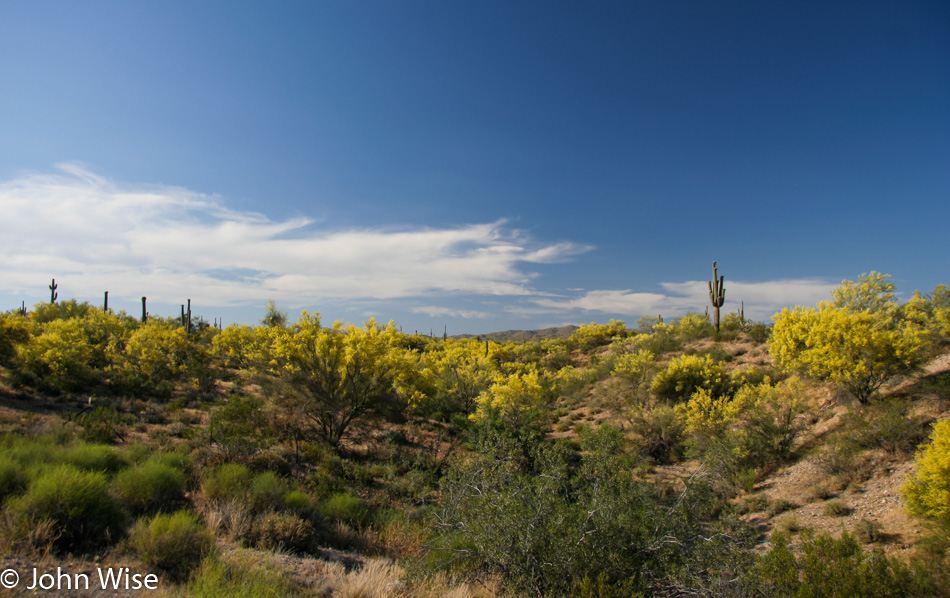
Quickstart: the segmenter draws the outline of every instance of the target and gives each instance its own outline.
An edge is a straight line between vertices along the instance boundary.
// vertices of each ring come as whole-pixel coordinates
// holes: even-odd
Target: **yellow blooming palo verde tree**
[[[846,390],[863,404],[868,403],[873,394],[888,380],[897,375],[912,372],[926,356],[927,338],[926,331],[910,318],[905,318],[892,293],[893,286],[886,281],[887,276],[873,272],[861,276],[858,282],[844,281],[834,293],[835,302],[820,302],[817,309],[800,307],[790,310],[786,308],[773,317],[775,322],[769,344],[770,352],[776,364],[789,371],[797,371],[816,379],[833,382]]]
[[[332,327],[321,327],[319,314],[304,312],[292,329],[275,328],[280,332],[275,339],[273,351],[279,366],[278,384],[270,389],[269,394],[286,408],[292,409],[308,420],[316,437],[336,449],[353,423],[368,415],[403,408],[411,397],[407,396],[405,381],[412,370],[413,354],[398,343],[398,332],[392,323],[380,327],[373,319],[361,327],[336,321]]]
[[[547,375],[530,362],[508,373],[498,373],[490,387],[476,398],[477,411],[469,417],[474,421],[480,421],[493,411],[504,417],[516,417],[544,404],[551,394],[552,385]]]
[[[950,421],[945,420],[935,423],[930,443],[922,447],[916,457],[917,469],[903,487],[903,492],[910,512],[950,529]]]

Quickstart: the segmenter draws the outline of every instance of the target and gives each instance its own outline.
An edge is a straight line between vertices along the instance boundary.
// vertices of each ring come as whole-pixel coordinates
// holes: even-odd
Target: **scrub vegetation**
[[[573,596],[593,598],[643,596],[950,596],[950,294],[943,285],[900,304],[888,276],[873,272],[843,283],[828,302],[781,311],[767,324],[746,320],[742,311],[714,318],[699,314],[584,325],[558,337],[512,340],[404,335],[392,323],[329,324],[307,311],[294,322],[271,302],[259,325],[215,328],[199,320],[136,318],[70,300],[0,314],[0,556],[6,569],[40,557],[68,571],[110,561],[160,576],[162,596]]]

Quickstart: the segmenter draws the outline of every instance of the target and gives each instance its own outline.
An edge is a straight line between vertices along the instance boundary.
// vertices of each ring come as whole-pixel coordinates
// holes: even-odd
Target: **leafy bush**
[[[631,580],[631,593],[675,586],[693,589],[735,577],[745,566],[746,552],[740,548],[740,538],[748,538],[745,528],[711,520],[717,501],[703,484],[690,484],[685,492],[669,502],[660,497],[654,485],[634,480],[630,457],[623,451],[621,434],[603,427],[583,437],[580,455],[564,443],[551,444],[503,435],[487,435],[481,439],[478,452],[468,462],[451,471],[442,484],[443,502],[433,514],[432,567],[449,566],[474,576],[485,573],[501,576],[506,588],[536,595],[565,596],[572,592],[578,580],[603,576],[602,585],[618,586]]]
[[[731,380],[721,366],[715,363],[710,356],[703,357],[684,355],[670,361],[667,367],[657,373],[652,380],[651,387],[653,392],[656,397],[672,402],[682,402],[688,400],[698,389],[704,389],[715,399],[729,394],[731,390]]]
[[[90,411],[82,414],[75,420],[81,429],[80,437],[87,442],[99,444],[112,444],[121,434],[123,419],[113,405],[101,405]]]
[[[712,337],[715,333],[715,329],[709,320],[708,316],[696,313],[687,313],[686,315],[678,319],[674,322],[675,330],[675,334],[682,340],[687,342],[703,338]]]
[[[133,514],[142,514],[160,511],[170,511],[180,506],[183,502],[186,485],[184,476],[180,470],[157,461],[151,460],[120,472],[113,481],[113,492]]]
[[[644,454],[661,463],[667,463],[677,460],[681,455],[684,436],[684,425],[682,419],[673,406],[660,404],[651,409],[637,408],[631,411],[630,420],[634,432],[640,436],[642,450]]]
[[[259,441],[263,436],[266,430],[266,420],[261,410],[262,401],[253,397],[238,395],[233,395],[227,404],[212,411],[207,429],[209,440],[224,451],[226,458],[231,459],[245,458],[253,453],[257,449]]]
[[[140,519],[133,528],[130,538],[130,544],[138,554],[143,564],[163,572],[173,579],[179,581],[185,579],[192,568],[212,552],[214,545],[214,537],[210,530],[193,514],[187,511],[179,511],[169,514],[158,514],[149,520]]]
[[[254,477],[249,469],[242,464],[226,463],[202,471],[202,492],[207,499],[219,499],[244,498],[249,490]]]
[[[88,471],[100,472],[106,474],[114,474],[130,464],[122,453],[111,447],[102,445],[77,444],[66,448],[63,453],[62,458],[65,462]]]
[[[790,596],[796,598],[838,597],[865,598],[881,598],[895,596],[913,596],[917,597],[942,595],[927,578],[912,570],[898,560],[889,558],[879,551],[865,552],[853,536],[845,532],[837,540],[826,534],[819,536],[806,532],[802,534],[797,555],[791,551],[788,537],[782,534],[773,535],[771,550],[759,558],[752,585],[761,596]]]
[[[1,505],[7,496],[16,495],[21,493],[26,489],[28,482],[28,477],[22,467],[5,457],[0,457],[0,503]]]
[[[204,559],[185,587],[176,595],[189,598],[269,598],[276,596],[292,598],[311,594],[300,591],[271,563],[261,561],[259,557],[251,555],[250,551],[240,551],[223,559],[211,556]]]
[[[916,457],[917,468],[913,475],[902,488],[910,513],[935,522],[944,527],[950,528],[950,421],[945,420],[935,423],[929,443],[919,450]]]
[[[355,496],[345,493],[334,493],[327,498],[320,507],[322,512],[330,519],[343,522],[352,525],[362,525],[368,522],[370,516],[370,512],[367,506],[362,500]]]
[[[824,511],[825,515],[835,517],[841,517],[850,514],[852,510],[839,500],[833,500],[826,503],[824,507]]]
[[[254,513],[262,513],[277,510],[283,507],[285,503],[285,497],[289,491],[286,482],[280,478],[273,472],[268,471],[254,476],[249,487],[249,496],[251,508]]]
[[[878,542],[884,539],[883,526],[879,521],[863,518],[855,524],[854,534],[857,539],[866,544]]]
[[[846,442],[850,442],[862,449],[883,449],[896,454],[905,454],[915,449],[926,438],[926,417],[910,415],[912,401],[902,398],[891,398],[874,403],[863,410],[857,409],[849,411],[843,418],[840,431]]]
[[[9,501],[9,507],[13,513],[38,521],[48,519],[54,522],[59,536],[55,543],[55,549],[62,551],[78,551],[93,550],[118,539],[124,525],[124,514],[117,501],[108,493],[108,484],[103,474],[83,471],[69,465],[60,465],[41,473],[33,480],[25,494]]]

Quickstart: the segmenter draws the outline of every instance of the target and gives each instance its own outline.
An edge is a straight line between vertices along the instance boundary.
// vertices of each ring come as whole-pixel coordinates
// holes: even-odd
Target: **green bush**
[[[771,549],[759,559],[751,584],[757,595],[770,596],[787,596],[797,598],[839,597],[844,598],[879,598],[903,596],[917,597],[946,595],[936,589],[923,571],[915,571],[896,559],[891,559],[879,551],[865,552],[853,536],[845,532],[838,540],[826,534],[817,537],[806,531],[801,536],[797,554],[791,551],[788,538],[781,533],[773,536]]]
[[[123,423],[123,418],[113,405],[101,405],[91,411],[87,412],[76,418],[76,422],[80,427],[80,437],[86,442],[98,444],[112,444],[122,435]]]
[[[1,505],[7,496],[16,495],[21,493],[26,489],[28,481],[28,477],[22,467],[4,457],[0,457],[0,503]]]
[[[684,423],[672,406],[662,404],[650,409],[639,408],[632,410],[630,418],[632,428],[641,438],[641,449],[643,453],[660,463],[667,463],[678,460],[683,451],[684,429]]]
[[[833,500],[826,503],[824,507],[824,511],[825,515],[835,517],[841,517],[850,514],[851,509],[844,504],[841,500]]]
[[[909,454],[927,437],[927,418],[920,416],[915,416],[910,413],[912,403],[909,399],[899,398],[890,398],[875,402],[863,409],[855,409],[848,412],[842,419],[842,432],[851,441],[863,449],[881,448],[895,454]]]
[[[170,511],[180,507],[183,502],[186,485],[183,473],[179,470],[157,461],[151,460],[120,472],[113,481],[113,490],[118,499],[134,514],[144,514],[159,511]]]
[[[39,474],[32,482],[24,495],[8,501],[9,507],[13,513],[38,521],[48,519],[54,522],[59,535],[54,546],[58,551],[79,551],[94,550],[117,540],[124,526],[124,514],[118,502],[108,493],[108,484],[103,474],[83,471],[69,465],[60,465]]]
[[[158,514],[149,520],[140,519],[133,528],[130,538],[130,543],[144,565],[163,572],[176,581],[184,580],[190,571],[205,557],[212,553],[214,546],[214,535],[195,515],[187,511],[179,511],[169,514]]]
[[[202,492],[207,499],[220,499],[243,498],[247,495],[254,477],[249,469],[243,465],[232,463],[226,463],[208,469],[202,472]]]
[[[348,493],[341,492],[330,495],[323,503],[320,508],[323,514],[328,518],[334,521],[339,521],[351,525],[359,526],[368,523],[370,516],[370,512],[368,506],[359,498]]]
[[[94,445],[78,444],[66,448],[63,454],[63,461],[84,470],[111,475],[129,466],[129,462],[123,454],[112,447],[101,445]]]
[[[249,495],[252,512],[261,513],[281,509],[285,503],[285,497],[289,490],[285,481],[280,478],[273,472],[268,471],[254,476],[249,487]]]
[[[635,480],[633,459],[624,451],[622,435],[605,426],[582,437],[580,452],[568,445],[499,434],[482,437],[476,454],[449,472],[442,482],[442,503],[432,512],[433,537],[429,567],[444,568],[471,576],[496,575],[508,591],[541,596],[569,596],[585,576],[607,589],[629,583],[626,595],[668,587],[703,588],[707,595],[719,595],[721,582],[743,574],[750,557],[744,544],[752,539],[746,525],[730,520],[715,521],[714,514],[721,504],[709,487],[698,481],[691,482],[685,492],[664,499],[656,485]]]
[[[227,404],[217,408],[212,411],[207,430],[210,440],[214,442],[216,446],[221,448],[229,459],[247,458],[257,450],[260,439],[266,430],[266,422],[261,409],[262,403],[258,398],[233,395]]]
[[[302,592],[287,579],[278,568],[253,556],[248,552],[241,551],[224,560],[214,557],[209,557],[204,559],[187,584],[176,596],[191,598],[270,598],[277,596],[292,598],[311,594]]]

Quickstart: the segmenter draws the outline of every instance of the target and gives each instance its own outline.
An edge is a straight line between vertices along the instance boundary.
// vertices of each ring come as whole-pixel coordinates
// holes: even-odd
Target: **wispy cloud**
[[[689,281],[677,283],[660,283],[664,293],[638,292],[629,289],[619,290],[591,290],[572,298],[533,298],[529,300],[530,305],[513,306],[509,311],[522,316],[560,314],[568,312],[613,314],[637,317],[646,314],[666,314],[670,316],[680,315],[688,311],[703,311],[709,304],[707,281]],[[839,282],[816,278],[805,278],[758,282],[744,282],[736,281],[726,284],[726,302],[722,310],[733,311],[744,301],[746,317],[768,321],[774,313],[787,306],[804,305],[810,306],[828,298]]]
[[[485,319],[491,317],[491,313],[475,310],[455,309],[446,307],[432,306],[419,306],[411,309],[412,312],[427,315],[434,318],[445,317],[468,319]]]
[[[0,183],[0,252],[0,276],[9,291],[20,292],[37,287],[37,275],[58,277],[77,296],[93,296],[108,288],[114,296],[133,299],[144,294],[158,301],[178,302],[183,293],[206,305],[228,306],[271,298],[294,305],[317,299],[387,299],[461,293],[480,295],[531,296],[534,274],[525,265],[562,261],[591,248],[570,243],[542,244],[503,221],[438,228],[334,230],[303,217],[275,222],[262,214],[229,209],[220,198],[172,186],[135,185],[111,181],[75,164],[61,164],[58,173],[27,175]],[[480,317],[477,312],[457,313],[460,317]]]

